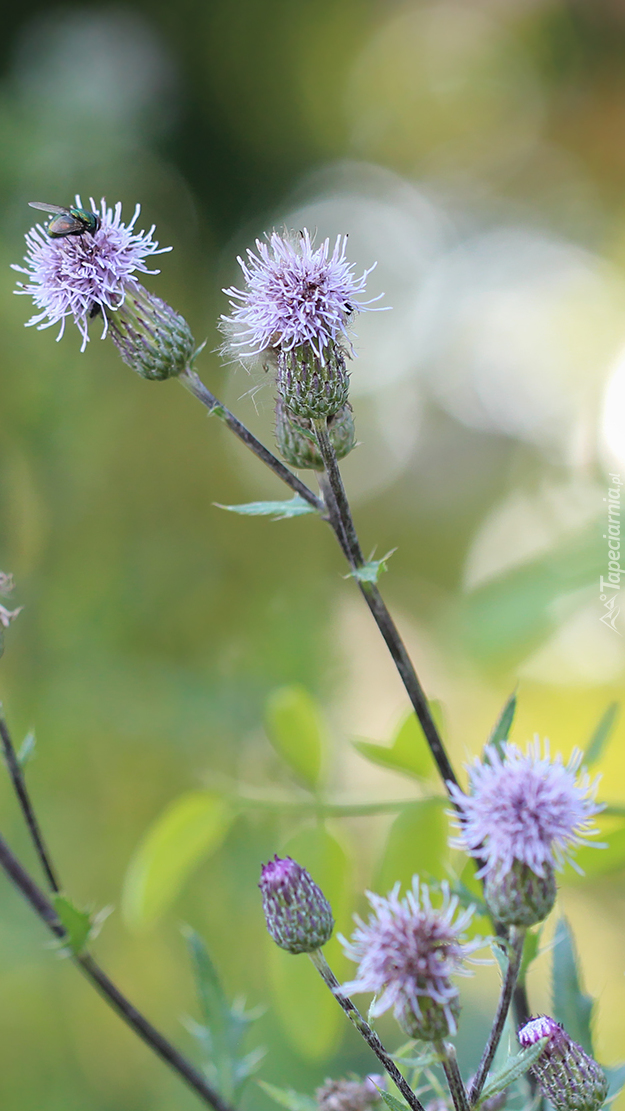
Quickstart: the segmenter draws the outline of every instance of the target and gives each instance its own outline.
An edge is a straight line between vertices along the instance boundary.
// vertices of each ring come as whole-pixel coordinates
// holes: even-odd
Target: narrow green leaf
[[[60,942],[63,949],[66,944],[73,954],[80,954],[84,949],[91,935],[92,925],[91,916],[89,912],[78,908],[64,895],[57,893],[52,896],[52,901],[59,919],[67,934],[67,942]]]
[[[316,702],[303,686],[295,685],[277,689],[268,697],[265,710],[265,723],[268,737],[275,749],[303,784],[310,789],[316,789],[320,779],[326,731],[322,716]]]
[[[527,930],[525,936],[521,964],[518,977],[520,982],[524,983],[529,967],[538,956],[540,951],[540,942],[542,931],[542,925],[533,930]]]
[[[612,1102],[620,1093],[625,1085],[625,1063],[611,1067],[603,1067],[608,1081],[608,1095],[606,1103]]]
[[[401,1100],[391,1093],[382,1088],[377,1088],[380,1096],[391,1110],[392,1111],[406,1111],[408,1105],[402,1098]]]
[[[590,766],[598,762],[601,758],[612,733],[617,720],[620,708],[618,702],[612,702],[606,709],[589,741],[585,754],[585,763]]]
[[[345,576],[346,578],[353,577],[358,581],[364,583],[377,583],[380,574],[387,571],[387,562],[396,549],[392,549],[384,556],[378,560],[371,559],[358,568],[354,569]]]
[[[516,710],[517,702],[516,690],[508,699],[495,725],[488,742],[496,747],[503,757],[502,745],[508,740]]]
[[[557,923],[553,943],[552,986],[553,1008],[554,1017],[562,1024],[571,1038],[579,1043],[589,1054],[593,1055],[591,1024],[593,1000],[583,992],[578,971],[578,959],[571,930],[564,915]]]
[[[235,505],[225,505],[218,503],[213,503],[219,508],[242,515],[257,516],[269,516],[276,520],[281,520],[318,512],[315,508],[297,494],[292,499],[281,501],[264,501]]]
[[[317,1111],[317,1103],[315,1099],[310,1096],[297,1092],[291,1089],[286,1089],[280,1088],[261,1080],[258,1084],[277,1104],[288,1109],[288,1111]]]
[[[219,847],[229,828],[233,817],[232,810],[220,795],[206,791],[193,791],[185,794],[173,801],[148,829],[131,860],[126,873],[122,898],[122,907],[125,920],[131,928],[142,929],[154,923],[172,904],[192,870]]]
[[[30,731],[26,735],[17,753],[17,761],[22,769],[34,758],[36,746],[36,739],[34,731]]]
[[[411,711],[403,718],[391,740],[391,746],[382,745],[362,740],[352,742],[355,748],[370,762],[418,779],[422,779],[431,776],[434,768],[431,753],[423,731],[415,713]],[[442,708],[440,702],[432,701],[428,705],[438,727],[442,732]]]
[[[547,1043],[548,1038],[542,1038],[535,1044],[522,1050],[517,1054],[509,1058],[501,1070],[494,1074],[485,1085],[481,1094],[477,1105],[481,1106],[484,1102],[502,1092],[523,1075],[534,1063],[542,1053]]]
[[[423,878],[431,876],[438,877],[444,874],[448,851],[447,839],[448,823],[445,813],[447,800],[441,797],[423,800],[408,806],[400,813],[391,826],[383,856],[376,877],[376,890],[384,894],[399,880],[405,889],[411,886],[413,874],[417,874]]]

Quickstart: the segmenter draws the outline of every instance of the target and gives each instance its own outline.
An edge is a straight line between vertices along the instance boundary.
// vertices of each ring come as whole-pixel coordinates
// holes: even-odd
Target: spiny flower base
[[[443,1040],[457,1032],[457,1022],[460,1012],[460,1003],[457,997],[446,1000],[444,1007],[425,993],[428,989],[428,985],[425,980],[422,989],[424,993],[418,997],[418,1012],[412,1004],[407,1001],[401,1011],[398,1011],[396,1016],[400,1026],[410,1038],[429,1042]],[[417,980],[417,990],[419,990],[419,985]]]
[[[278,398],[276,405],[276,423],[275,430],[277,446],[284,459],[290,466],[323,471],[324,465],[315,440],[311,421],[288,413],[282,400]],[[328,433],[338,459],[344,458],[355,446],[355,430],[351,407],[348,403],[328,420]]]
[[[280,351],[278,359],[278,374],[277,383],[280,396],[290,413],[306,419],[329,418],[338,413],[348,402],[349,379],[343,353],[338,345],[330,344],[323,352],[324,362],[317,356],[310,345],[306,345],[290,350]]]
[[[138,284],[136,289],[127,291],[123,304],[110,318],[110,333],[124,361],[142,377],[152,380],[162,380],[179,375],[188,367],[193,355],[195,346],[193,336],[185,319],[177,313],[163,300],[149,293]]]
[[[515,859],[511,869],[502,864],[486,875],[484,893],[490,910],[495,918],[504,925],[528,927],[544,920],[553,908],[556,897],[556,885],[554,871],[549,865],[545,865],[543,876],[538,875],[526,864]]]

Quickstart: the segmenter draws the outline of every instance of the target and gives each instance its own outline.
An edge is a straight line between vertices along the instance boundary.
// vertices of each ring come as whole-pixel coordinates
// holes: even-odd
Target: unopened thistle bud
[[[188,367],[193,355],[195,346],[193,336],[185,319],[160,298],[152,294],[138,284],[133,288],[127,290],[123,303],[117,311],[110,316],[109,328],[110,334],[124,361],[142,377],[152,380],[162,380],[179,375]]]
[[[535,1078],[542,1094],[549,1099],[557,1111],[598,1111],[606,1099],[608,1088],[607,1078],[598,1063],[578,1044],[571,1039],[562,1026],[549,1016],[541,1016],[530,1021],[518,1031],[518,1038],[522,1048],[532,1046],[545,1036],[549,1039],[541,1055],[529,1071]]]
[[[277,385],[280,395],[289,411],[295,415],[306,419],[331,418],[347,405],[349,390],[349,379],[344,354],[338,344],[332,343],[325,349],[323,362],[310,345],[306,345],[280,352],[278,363]]]
[[[276,402],[276,441],[280,452],[287,463],[294,467],[318,470],[324,470],[324,465],[316,443],[310,420],[295,416],[287,411],[284,401],[279,397]],[[348,403],[328,421],[328,433],[338,459],[344,458],[351,451],[355,444],[355,430],[351,407]]]
[[[262,894],[264,912],[268,931],[278,946],[294,954],[313,952],[325,945],[333,933],[334,923],[331,906],[319,888],[305,869],[289,857],[283,859],[276,857],[262,868],[259,886]]]

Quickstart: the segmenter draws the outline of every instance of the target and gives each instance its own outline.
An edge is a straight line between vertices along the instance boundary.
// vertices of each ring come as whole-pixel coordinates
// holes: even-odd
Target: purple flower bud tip
[[[543,1015],[532,1019],[518,1031],[518,1038],[523,1049],[535,1045],[543,1038],[549,1039],[542,1052],[530,1070],[537,1082],[542,1094],[549,1099],[557,1111],[598,1111],[606,1099],[608,1088],[607,1079],[602,1068],[583,1048],[571,1038],[561,1024],[549,1016]]]
[[[330,905],[320,889],[306,870],[290,857],[280,858],[276,855],[273,860],[262,866],[260,884],[267,927],[274,941],[282,948],[292,953],[312,952],[325,944],[332,934],[334,922]]]
[[[543,1015],[533,1019],[518,1030],[518,1039],[522,1047],[526,1048],[535,1044],[544,1037],[552,1038],[564,1032],[562,1026],[549,1016]]]

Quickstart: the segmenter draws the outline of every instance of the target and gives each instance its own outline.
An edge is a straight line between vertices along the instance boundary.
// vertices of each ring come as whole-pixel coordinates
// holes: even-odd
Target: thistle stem
[[[451,1043],[436,1040],[435,1046],[440,1058],[454,1106],[455,1111],[470,1111],[466,1090],[459,1071],[455,1049]]]
[[[0,736],[5,759],[9,774],[33,844],[50,888],[55,893],[59,891],[60,887],[50,855],[46,847],[28,792],[23,771],[16,754],[7,724],[0,705]]]
[[[499,1001],[492,1028],[476,1074],[470,1086],[469,1099],[471,1106],[475,1105],[481,1093],[503,1032],[510,1005],[513,999],[520,969],[526,930],[522,927],[512,927],[510,931],[508,941],[508,964],[502,987]],[[522,1001],[525,1002],[525,994]]]
[[[376,584],[357,579],[358,585],[392,657],[424,733],[440,774],[447,789],[450,782],[458,786],[458,781],[429,708],[427,699],[399,632],[384,602]],[[356,531],[333,445],[328,434],[326,419],[314,421],[314,425],[319,450],[325,466],[325,482],[322,488],[326,496],[330,523],[344,551],[346,545],[348,558],[352,569],[357,571],[365,562]]]
[[[199,1095],[205,1104],[211,1106],[216,1111],[231,1111],[228,1105],[208,1083],[202,1074],[130,1003],[88,953],[72,955],[72,960],[91,984],[132,1030],[167,1064]],[[68,943],[68,936],[58,918],[54,907],[28,874],[0,835],[0,866],[13,884],[21,893],[51,933],[61,942]]]
[[[378,1036],[372,1029],[349,998],[340,991],[340,985],[320,949],[309,953],[310,959],[352,1023],[375,1054],[413,1111],[424,1111],[423,1106],[382,1044]],[[462,1111],[470,1111],[468,1107]]]
[[[179,376],[179,380],[209,411],[219,417],[230,429],[254,454],[297,494],[319,512],[324,510],[323,504],[319,498],[248,430],[208,389],[194,371],[187,369]]]

